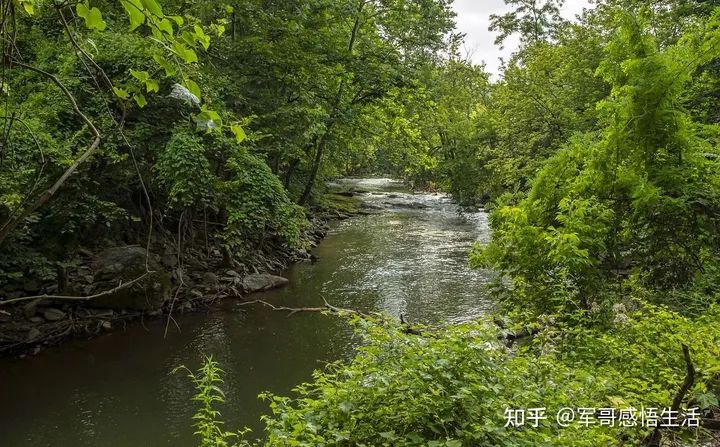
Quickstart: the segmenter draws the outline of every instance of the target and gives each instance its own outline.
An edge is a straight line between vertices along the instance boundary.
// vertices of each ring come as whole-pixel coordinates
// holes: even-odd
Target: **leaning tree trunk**
[[[342,79],[339,86],[333,103],[331,109],[331,113],[324,132],[315,146],[316,150],[310,174],[303,193],[298,203],[303,206],[308,203],[317,178],[318,173],[321,165],[324,151],[330,132],[337,121],[342,100],[346,84],[346,79]],[[368,0],[361,0],[359,4],[353,27],[347,48],[349,56],[352,56],[352,52],[354,48],[361,25],[361,14]]]

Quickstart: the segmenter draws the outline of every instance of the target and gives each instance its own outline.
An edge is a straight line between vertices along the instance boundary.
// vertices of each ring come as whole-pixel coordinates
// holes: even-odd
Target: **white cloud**
[[[457,14],[456,18],[458,31],[466,34],[464,51],[468,54],[473,62],[478,64],[485,63],[488,71],[494,75],[498,76],[500,65],[500,58],[508,58],[517,48],[519,44],[518,36],[513,36],[505,41],[503,50],[493,44],[498,34],[488,30],[491,14],[500,14],[511,10],[505,4],[503,0],[455,0],[453,7]],[[590,5],[587,0],[568,0],[562,10],[563,18],[572,19]]]

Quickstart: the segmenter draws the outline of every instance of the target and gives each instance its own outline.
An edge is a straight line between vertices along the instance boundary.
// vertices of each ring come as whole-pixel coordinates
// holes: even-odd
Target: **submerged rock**
[[[90,300],[88,304],[95,307],[111,309],[151,310],[159,308],[170,297],[171,289],[170,275],[152,255],[148,256],[148,252],[144,248],[137,246],[128,246],[109,249],[99,254],[93,266],[95,274],[92,289],[93,294],[117,288],[121,281],[125,283],[135,280],[146,273],[146,265],[151,272],[140,281],[127,287],[122,288],[110,294]]]
[[[243,283],[243,288],[246,292],[250,293],[269,290],[287,285],[289,281],[286,278],[269,274],[252,274],[244,278]]]

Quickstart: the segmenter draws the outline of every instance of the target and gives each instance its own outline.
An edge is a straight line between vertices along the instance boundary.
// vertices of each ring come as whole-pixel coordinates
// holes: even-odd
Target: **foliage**
[[[478,251],[474,258],[476,263],[490,265],[512,277],[513,288],[539,311],[552,307],[559,311],[578,306],[587,310],[593,302],[602,302],[613,278],[631,275],[650,290],[688,289],[708,265],[717,265],[720,254],[716,230],[719,216],[715,204],[720,203],[717,165],[702,154],[712,150],[699,136],[680,100],[685,84],[698,65],[717,56],[715,24],[697,38],[691,36],[667,50],[658,52],[634,19],[621,15],[624,24],[607,50],[609,55],[599,70],[614,87],[611,96],[599,105],[606,128],[597,142],[592,135],[574,138],[568,146],[550,159],[534,181],[527,199],[500,207],[492,216],[494,239],[490,246]]]
[[[205,155],[205,150],[199,137],[181,128],[173,134],[160,155],[156,167],[158,174],[158,179],[162,184],[167,185],[170,203],[182,207],[186,207],[208,200],[211,180],[209,163]]]
[[[356,166],[371,166],[375,160],[366,143],[384,139],[375,132],[382,104],[390,107],[411,91],[424,70],[439,63],[453,26],[451,9],[445,0],[381,2],[362,0],[299,0],[291,4],[256,1],[213,4],[155,0],[85,1],[69,5],[17,0],[7,5],[18,10],[17,20],[2,22],[8,57],[23,62],[3,71],[4,128],[0,162],[0,240],[8,276],[35,275],[37,264],[52,268],[70,259],[77,248],[143,242],[151,228],[184,237],[208,236],[207,240],[232,248],[230,255],[243,255],[275,243],[293,249],[300,247],[300,235],[306,223],[303,211],[291,203],[316,200],[315,187],[324,177],[345,174]],[[191,231],[195,221],[214,222],[209,231]],[[29,264],[13,257],[24,252],[37,254]],[[49,287],[54,275],[42,267],[44,284]]]
[[[224,236],[228,244],[242,242],[252,244],[261,244],[266,234],[276,235],[287,247],[298,248],[301,232],[306,224],[305,216],[302,208],[290,201],[282,184],[263,161],[247,153],[240,153],[228,161],[227,169],[234,174],[232,180],[220,183],[218,192],[227,205],[228,213],[227,225]]]
[[[548,446],[641,445],[653,429],[639,425],[625,427],[596,424],[584,426],[577,422],[562,428],[553,417],[563,408],[613,408],[620,409],[669,408],[687,372],[681,345],[691,346],[691,360],[698,375],[693,387],[683,398],[683,408],[697,407],[702,415],[717,409],[717,396],[720,392],[720,332],[716,323],[720,310],[713,305],[703,317],[692,320],[662,307],[644,305],[633,311],[617,308],[612,326],[595,329],[548,326],[531,342],[509,352],[495,326],[489,320],[466,323],[441,329],[423,328],[424,335],[411,334],[385,321],[353,320],[366,341],[350,364],[338,363],[315,375],[313,382],[299,386],[295,399],[263,394],[270,403],[272,415],[265,417],[266,435],[263,446],[342,446],[351,445],[440,446],[486,445],[507,446]],[[520,427],[507,426],[506,409],[546,408],[546,419]],[[664,433],[668,442],[701,442],[707,435],[700,429]]]
[[[501,45],[507,38],[515,33],[519,33],[522,40],[528,43],[537,43],[552,36],[554,31],[563,21],[560,15],[560,8],[564,5],[564,0],[509,0],[505,3],[514,8],[509,12],[502,15],[492,14],[490,18],[490,29],[500,33],[495,41],[496,45]]]
[[[202,365],[197,372],[193,372],[183,366],[174,369],[173,373],[183,370],[187,371],[188,377],[194,385],[196,393],[193,399],[198,405],[197,411],[193,417],[195,421],[194,426],[196,430],[194,434],[200,439],[199,447],[240,447],[250,445],[242,439],[249,430],[243,430],[237,433],[225,431],[223,427],[223,423],[220,419],[221,415],[216,406],[225,401],[225,396],[220,387],[223,383],[222,370],[212,356],[205,358]]]

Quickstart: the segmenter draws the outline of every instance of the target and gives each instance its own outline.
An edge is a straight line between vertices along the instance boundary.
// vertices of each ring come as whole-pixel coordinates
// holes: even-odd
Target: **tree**
[[[489,30],[498,32],[499,34],[495,41],[495,45],[502,45],[507,38],[514,34],[519,34],[522,44],[533,44],[550,39],[554,36],[557,29],[564,21],[560,14],[560,8],[564,5],[564,0],[505,0],[506,5],[511,6],[513,10],[503,15],[491,14],[490,19],[490,25]]]

